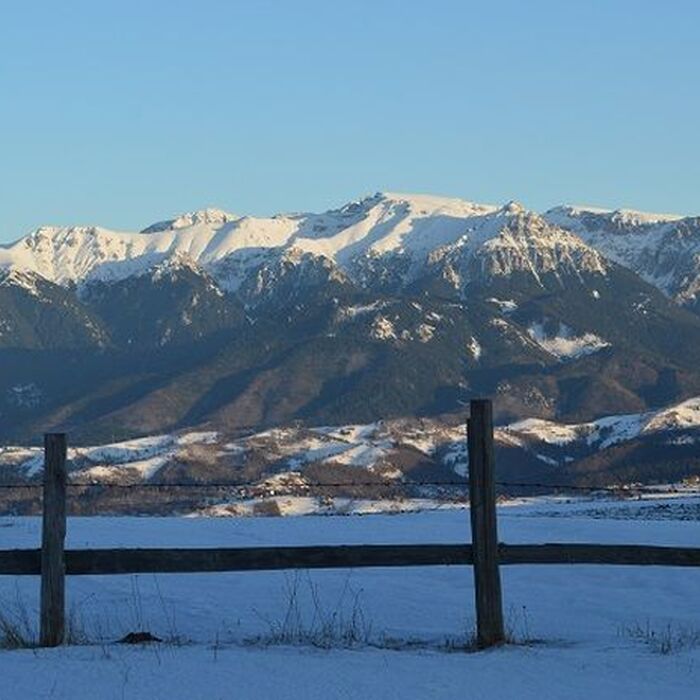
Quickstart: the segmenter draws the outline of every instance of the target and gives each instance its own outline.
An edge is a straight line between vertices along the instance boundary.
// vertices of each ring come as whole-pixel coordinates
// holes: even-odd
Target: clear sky
[[[538,210],[563,202],[700,214],[700,4],[695,0],[535,0],[472,2],[465,0],[225,0],[0,1],[0,241],[13,240],[39,224],[99,223],[112,228],[135,229],[179,212],[215,205],[237,213],[262,215],[291,210],[322,210],[378,190],[437,193],[496,203],[515,198]]]

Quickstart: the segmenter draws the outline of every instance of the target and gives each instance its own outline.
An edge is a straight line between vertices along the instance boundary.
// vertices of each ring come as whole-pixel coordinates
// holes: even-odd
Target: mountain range
[[[45,430],[68,430],[75,444],[93,444],[196,428],[244,434],[280,425],[313,426],[355,424],[399,418],[442,418],[460,416],[469,397],[492,395],[501,425],[531,418],[581,424],[614,414],[643,414],[700,394],[700,218],[563,206],[538,214],[513,201],[499,207],[433,196],[380,193],[322,214],[289,214],[260,219],[209,209],[178,216],[134,232],[118,232],[94,226],[42,227],[10,245],[0,246],[0,441],[35,442]]]

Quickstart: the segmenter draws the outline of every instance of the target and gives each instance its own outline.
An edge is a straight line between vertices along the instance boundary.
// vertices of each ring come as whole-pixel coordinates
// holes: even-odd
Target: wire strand
[[[298,484],[289,484],[281,483],[277,485],[268,483],[264,480],[255,482],[247,481],[243,482],[187,483],[178,482],[170,483],[153,482],[133,483],[79,482],[67,482],[67,488],[131,490],[152,489],[204,490],[209,489],[275,488],[284,489],[295,488],[299,489],[316,488],[394,487],[405,487],[409,486],[466,488],[470,486],[469,480],[416,480],[404,481],[394,480],[390,481],[314,482],[305,481]],[[635,490],[641,488],[628,485],[605,485],[591,486],[553,483],[496,481],[495,485],[502,488],[548,490],[552,491],[603,492],[617,493]],[[0,490],[33,490],[43,488],[43,483],[28,483],[24,484],[0,484]]]

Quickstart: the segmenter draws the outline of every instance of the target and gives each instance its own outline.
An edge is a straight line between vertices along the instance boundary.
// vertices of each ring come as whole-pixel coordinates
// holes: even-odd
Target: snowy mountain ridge
[[[700,290],[700,217],[684,217],[666,214],[648,214],[624,210],[610,211],[581,207],[557,207],[546,212],[543,216],[551,224],[569,230],[606,257],[630,269],[680,303],[686,305],[693,305]]]
[[[0,266],[32,271],[58,284],[83,284],[93,280],[116,281],[139,273],[172,256],[186,255],[213,275],[224,289],[236,290],[249,274],[267,262],[293,250],[329,260],[351,276],[366,258],[408,261],[406,280],[419,276],[431,258],[459,251],[461,257],[475,260],[482,273],[499,274],[518,268],[536,273],[553,269],[562,261],[601,271],[603,264],[599,256],[575,236],[552,225],[515,202],[500,207],[425,195],[377,194],[322,214],[279,215],[268,218],[242,217],[215,209],[192,212],[148,227],[139,233],[112,231],[99,227],[42,227],[14,244],[0,247]]]

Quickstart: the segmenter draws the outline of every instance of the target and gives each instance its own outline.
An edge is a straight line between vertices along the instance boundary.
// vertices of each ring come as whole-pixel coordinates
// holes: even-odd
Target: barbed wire
[[[101,482],[67,482],[67,488],[103,488],[126,489],[215,489],[238,488],[274,488],[339,487],[372,486],[405,486],[409,485],[424,486],[455,486],[468,487],[469,482],[462,480],[419,480],[403,481],[397,480],[351,481],[345,482],[305,481],[295,484],[281,482],[277,484],[273,484],[264,479],[259,481],[219,482],[194,483],[190,482],[149,482],[127,483]],[[0,484],[0,489],[42,489],[42,483],[27,483],[25,484]]]
[[[161,482],[120,483],[108,482],[67,482],[67,488],[76,488],[102,490],[187,490],[260,489],[273,490],[323,488],[390,487],[399,488],[414,486],[426,487],[469,488],[470,484],[468,479],[462,480],[387,480],[336,482],[304,481],[297,484],[284,483],[272,484],[265,481],[215,482],[204,483],[176,482],[171,483]],[[502,488],[547,490],[551,491],[600,492],[619,493],[642,490],[645,486],[629,485],[583,485],[537,482],[496,481],[495,486]],[[19,484],[0,484],[0,490],[35,490],[43,488],[43,483],[38,482]]]

